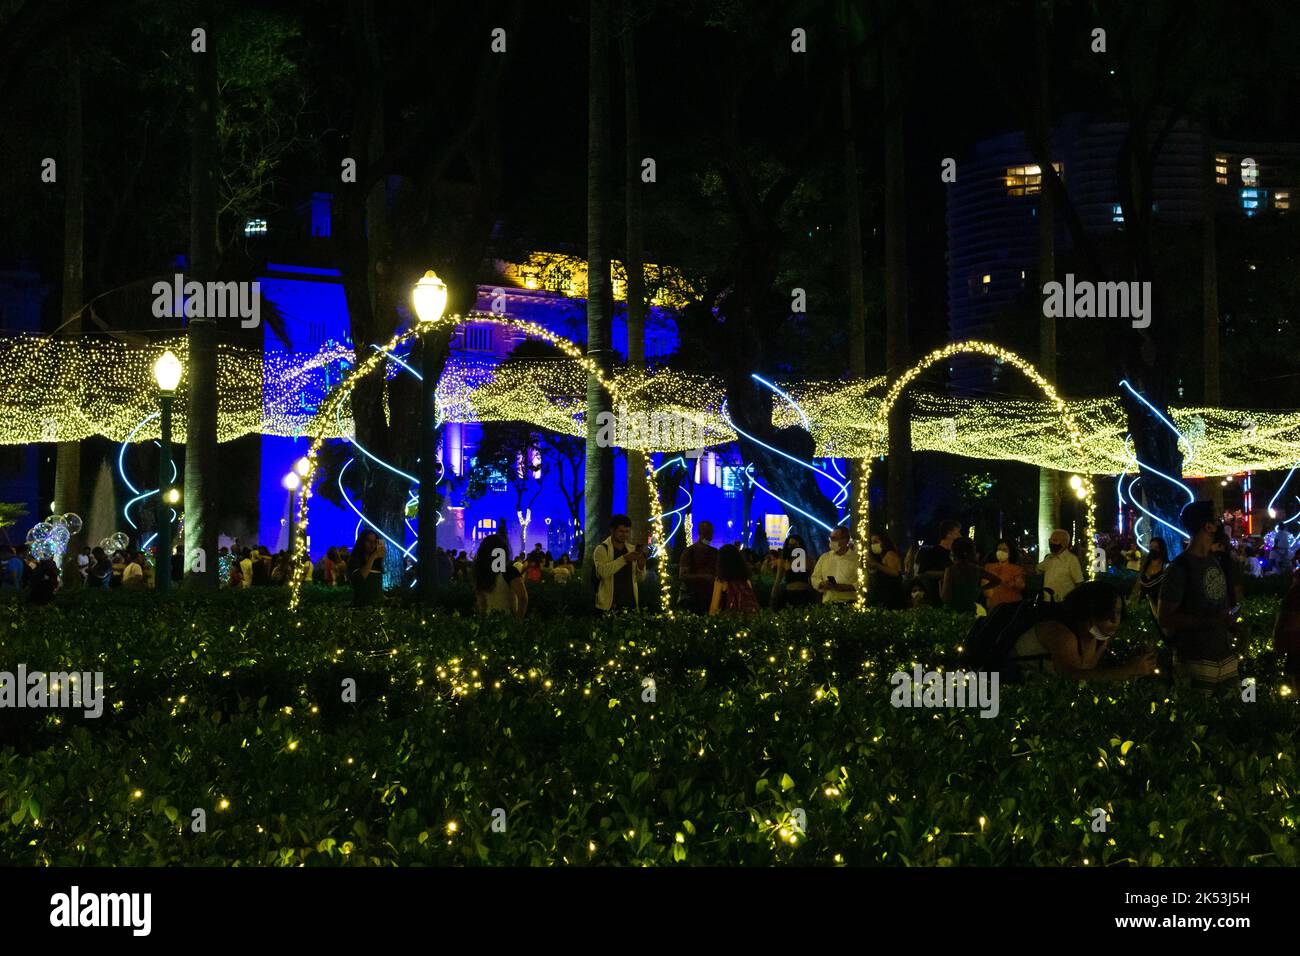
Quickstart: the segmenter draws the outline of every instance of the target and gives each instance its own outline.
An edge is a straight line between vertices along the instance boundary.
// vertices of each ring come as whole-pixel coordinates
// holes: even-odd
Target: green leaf
[[[788,773],[783,773],[780,782],[781,790],[786,791],[791,789],[796,785]]]
[[[1126,740],[1122,745],[1120,749],[1121,755],[1122,756],[1126,755],[1133,746],[1135,741],[1130,740]]]

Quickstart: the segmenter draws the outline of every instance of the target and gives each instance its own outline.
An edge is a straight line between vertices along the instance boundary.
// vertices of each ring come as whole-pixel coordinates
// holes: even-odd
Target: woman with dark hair
[[[1020,550],[1013,541],[1004,539],[999,541],[992,557],[996,559],[985,564],[985,571],[999,579],[1001,583],[995,587],[986,590],[987,609],[991,612],[1000,604],[1022,601],[1025,584],[1024,570],[1020,565]]]
[[[373,530],[364,529],[357,539],[348,564],[348,575],[353,591],[353,603],[357,606],[373,605],[383,603],[383,567],[386,554],[386,545]]]
[[[483,617],[491,613],[509,613],[522,620],[527,612],[528,596],[523,576],[517,567],[509,560],[509,543],[504,533],[496,532],[489,535],[482,540],[474,559],[472,570],[477,614]]]
[[[770,605],[772,610],[779,610],[784,607],[801,607],[821,602],[821,596],[811,585],[811,560],[801,536],[792,532],[787,538],[779,555],[774,564],[774,580],[771,594]]]
[[[961,613],[975,613],[982,590],[999,587],[1002,583],[1000,578],[986,571],[977,564],[974,544],[968,537],[958,537],[953,540],[951,546],[951,564],[943,573],[940,585],[940,595],[945,606]]]
[[[867,600],[869,606],[893,610],[905,609],[906,601],[902,584],[902,562],[893,539],[887,532],[881,531],[871,535],[866,564],[869,574]]]
[[[731,611],[747,616],[755,615],[759,609],[750,581],[750,572],[741,550],[734,545],[725,545],[719,550],[717,572],[708,614],[713,617],[721,612]]]
[[[1165,574],[1167,562],[1167,551],[1164,539],[1157,537],[1150,540],[1148,551],[1144,559],[1132,592],[1130,598],[1136,601],[1140,596],[1146,599],[1153,615],[1157,616],[1158,600]]]
[[[1072,680],[1124,680],[1152,674],[1156,667],[1155,651],[1148,647],[1137,657],[1122,664],[1103,668],[1098,666],[1111,639],[1118,630],[1123,617],[1124,603],[1121,594],[1105,581],[1089,581],[1074,588],[1061,603],[1060,619],[1039,622],[1019,637],[1013,651],[1013,659],[1024,676],[1055,675]]]
[[[92,552],[92,558],[87,577],[88,584],[91,588],[108,589],[111,583],[113,569],[110,560],[102,547],[96,546]]]

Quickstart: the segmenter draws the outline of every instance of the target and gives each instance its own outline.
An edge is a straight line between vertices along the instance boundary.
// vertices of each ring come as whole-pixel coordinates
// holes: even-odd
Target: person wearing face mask
[[[986,563],[984,569],[989,575],[998,579],[1000,583],[996,586],[986,590],[986,599],[987,607],[990,612],[1001,604],[1021,601],[1024,595],[1025,583],[1024,571],[1020,564],[1020,555],[1018,547],[1011,541],[1004,539],[998,542],[995,553],[996,561]]]
[[[1105,582],[1093,581],[1074,587],[1061,606],[1059,617],[1041,621],[1020,636],[1013,651],[1013,660],[1021,675],[1031,679],[1036,675],[1055,675],[1072,680],[1099,681],[1125,680],[1154,673],[1157,664],[1154,651],[1146,647],[1137,657],[1117,665],[1100,667],[1111,638],[1117,633],[1122,619],[1124,603],[1119,592]]]
[[[1074,588],[1083,583],[1084,577],[1078,557],[1069,550],[1069,533],[1062,529],[1055,529],[1049,539],[1049,554],[1038,565],[1038,572],[1044,575],[1043,587],[1051,591],[1056,601],[1063,601]]]
[[[903,610],[906,606],[902,583],[902,563],[893,539],[886,531],[871,534],[869,554],[865,560],[869,575],[867,602],[869,606],[893,610]]]
[[[1215,537],[1222,525],[1210,501],[1196,501],[1185,506],[1180,516],[1181,529],[1191,537],[1187,548],[1168,565],[1158,603],[1158,620],[1173,647],[1176,675],[1195,689],[1208,693],[1236,686],[1238,676],[1238,661],[1231,642],[1235,619],[1231,588],[1221,565],[1212,552]]]

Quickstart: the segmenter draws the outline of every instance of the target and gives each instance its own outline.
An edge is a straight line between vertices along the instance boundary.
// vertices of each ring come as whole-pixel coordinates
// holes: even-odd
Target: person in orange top
[[[1000,604],[1022,601],[1025,584],[1025,575],[1020,563],[1020,553],[1018,548],[1012,541],[1000,540],[997,545],[995,556],[997,560],[985,564],[984,569],[1001,582],[998,586],[986,589],[987,608],[990,612]]]

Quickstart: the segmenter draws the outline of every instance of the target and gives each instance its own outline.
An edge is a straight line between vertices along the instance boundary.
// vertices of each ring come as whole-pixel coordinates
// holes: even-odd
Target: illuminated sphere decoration
[[[174,393],[179,385],[183,369],[180,360],[169,348],[155,362],[153,368],[154,379],[162,393],[167,394]]]
[[[297,491],[301,484],[301,479],[296,471],[291,471],[285,475],[282,481],[282,487],[291,492]]]
[[[303,456],[296,461],[295,466],[295,470],[298,476],[305,479],[310,475],[312,467],[311,462],[307,456]]]
[[[181,499],[181,494],[178,488],[172,487],[165,492],[164,499],[168,505],[175,505],[179,503]]]
[[[436,323],[441,319],[446,308],[448,297],[447,285],[432,270],[428,270],[416,284],[412,293],[412,303],[420,323]]]

